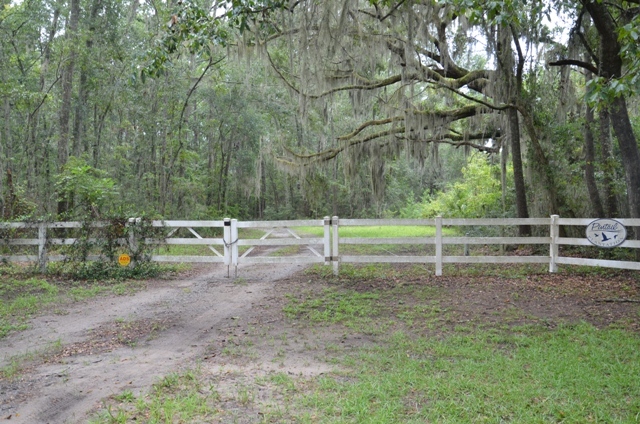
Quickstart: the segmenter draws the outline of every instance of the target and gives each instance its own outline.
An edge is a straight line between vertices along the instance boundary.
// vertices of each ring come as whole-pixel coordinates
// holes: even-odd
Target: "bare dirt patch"
[[[584,321],[601,328],[611,325],[617,325],[640,332],[640,274],[634,271],[606,270],[599,272],[589,270],[578,272],[567,269],[557,275],[539,271],[526,275],[508,276],[512,267],[514,275],[518,266],[502,265],[498,274],[494,265],[479,270],[486,275],[474,275],[432,277],[420,275],[399,280],[391,278],[358,280],[346,282],[345,286],[360,291],[388,291],[404,286],[416,285],[432,287],[438,293],[433,295],[438,301],[440,308],[448,311],[451,322],[482,323],[486,324],[507,323],[511,325],[544,323],[553,326],[563,323],[573,323]],[[411,299],[402,299],[409,304],[416,302]],[[396,269],[408,269],[401,266]]]
[[[0,366],[5,367],[16,361],[25,363],[25,368],[17,377],[0,382],[0,416],[13,422],[46,423],[86,422],[89,415],[102,405],[102,400],[125,389],[140,392],[165,375],[188,366],[207,355],[211,340],[217,338],[238,322],[247,322],[254,312],[253,307],[267,296],[277,280],[299,270],[300,266],[254,266],[249,269],[239,269],[242,279],[226,278],[226,268],[218,266],[209,268],[201,267],[195,275],[175,281],[151,281],[146,290],[127,296],[108,296],[71,305],[64,310],[38,317],[32,321],[30,329],[7,337],[0,347]]]
[[[104,297],[69,306],[64,314],[45,315],[32,320],[31,329],[5,338],[0,347],[1,366],[6,366],[17,355],[39,352],[17,378],[0,381],[0,417],[14,422],[83,423],[106,405],[118,406],[117,395],[127,390],[140,397],[155,383],[169,374],[196,368],[210,385],[201,390],[216,390],[218,402],[217,422],[253,423],[268,420],[264,412],[286,409],[286,394],[272,382],[275,375],[308,378],[335,371],[334,356],[384,340],[385,335],[399,329],[417,334],[442,333],[461,326],[544,324],[551,327],[567,322],[586,321],[600,327],[615,325],[635,331],[640,331],[640,284],[638,273],[624,272],[549,275],[543,273],[513,278],[501,276],[470,276],[439,277],[408,272],[403,278],[387,277],[362,279],[321,277],[318,273],[306,274],[301,266],[256,265],[239,268],[238,278],[226,278],[226,267],[201,267],[191,275],[175,281],[151,281],[146,289],[133,295]],[[283,306],[320,295],[326,290],[346,290],[381,294],[376,322],[387,325],[383,331],[361,332],[337,323],[315,325],[303,319],[289,319],[283,311]],[[422,311],[414,320],[399,312]],[[429,320],[424,319],[427,307],[436,311]],[[415,296],[415,287],[423,290],[420,297]],[[282,412],[277,416],[286,422],[287,414]]]

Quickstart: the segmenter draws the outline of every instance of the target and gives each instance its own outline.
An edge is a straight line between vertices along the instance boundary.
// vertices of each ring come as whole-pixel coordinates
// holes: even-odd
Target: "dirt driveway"
[[[8,366],[15,357],[27,358],[42,352],[52,352],[23,372],[17,381],[0,381],[0,418],[22,423],[82,423],[100,406],[103,399],[126,390],[143,391],[163,376],[193,364],[196,359],[216,354],[215,342],[223,343],[240,323],[254,322],[257,306],[270,295],[277,281],[301,270],[301,265],[256,265],[238,268],[239,278],[226,278],[226,267],[216,265],[196,268],[192,276],[175,281],[151,281],[147,289],[130,296],[111,296],[83,302],[34,319],[29,330],[15,334],[2,341],[0,348],[0,366]]]

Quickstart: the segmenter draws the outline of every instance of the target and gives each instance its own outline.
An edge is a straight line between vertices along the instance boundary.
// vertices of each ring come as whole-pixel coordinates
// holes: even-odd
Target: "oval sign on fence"
[[[118,262],[121,266],[125,267],[129,265],[131,261],[130,256],[127,254],[120,254],[118,258]]]
[[[586,229],[586,237],[591,243],[599,247],[611,248],[621,245],[626,239],[627,234],[625,226],[618,221],[611,219],[597,219],[589,224]]]

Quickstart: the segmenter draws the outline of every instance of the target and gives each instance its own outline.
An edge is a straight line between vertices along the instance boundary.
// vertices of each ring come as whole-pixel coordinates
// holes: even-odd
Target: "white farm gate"
[[[232,219],[213,221],[153,221],[151,226],[168,230],[163,240],[145,239],[145,243],[172,246],[207,246],[208,254],[160,254],[161,250],[150,258],[153,262],[220,263],[226,265],[228,271],[242,264],[274,263],[301,264],[321,263],[332,266],[335,274],[339,273],[340,263],[401,263],[434,264],[436,276],[443,275],[443,264],[468,263],[527,263],[548,264],[549,272],[556,272],[559,265],[581,265],[623,269],[640,270],[640,262],[608,259],[596,259],[562,255],[560,246],[593,246],[586,238],[560,237],[560,226],[584,228],[595,220],[590,218],[564,218],[554,215],[548,218],[510,219],[447,219],[439,217],[432,219],[343,219],[326,217],[321,220],[244,221]],[[65,229],[81,228],[82,224],[77,222],[54,222],[50,223],[0,223],[0,230],[20,230],[20,235],[0,238],[0,245],[31,247],[38,251],[17,255],[5,254],[0,256],[1,261],[36,262],[44,270],[48,261],[59,261],[65,259],[63,255],[49,254],[48,249],[54,251],[56,245],[68,245],[77,242],[74,238],[50,237],[51,230],[58,232]],[[402,226],[435,227],[435,236],[371,237],[342,237],[339,229],[353,226]],[[528,237],[446,236],[443,229],[453,227],[458,228],[457,234],[470,233],[465,230],[489,227],[515,227],[520,225],[528,225],[539,228],[537,233],[544,236]],[[489,246],[493,245],[544,245],[544,253],[527,256],[496,254],[487,254],[487,249],[468,253],[468,246]],[[352,246],[382,246],[405,245],[422,248],[423,253],[400,254],[396,253],[370,255],[348,249]],[[306,254],[256,255],[259,251],[277,247],[284,251],[291,247],[305,250]],[[639,240],[627,240],[615,249],[639,249]],[[627,228],[640,227],[640,219],[616,219]],[[301,227],[314,227],[323,229],[314,231],[323,236],[309,235],[297,230]],[[203,238],[201,229],[215,229],[220,236]],[[129,246],[136,246],[135,233],[129,232]],[[464,253],[449,248],[453,246],[465,246]],[[253,231],[252,237],[238,236],[243,232]],[[262,237],[255,237],[256,230],[261,230]]]

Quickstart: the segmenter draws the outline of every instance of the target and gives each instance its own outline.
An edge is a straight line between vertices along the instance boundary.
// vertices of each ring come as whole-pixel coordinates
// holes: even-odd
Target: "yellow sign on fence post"
[[[131,259],[129,255],[127,254],[120,254],[118,258],[118,262],[121,266],[125,267],[129,265],[131,261]]]

